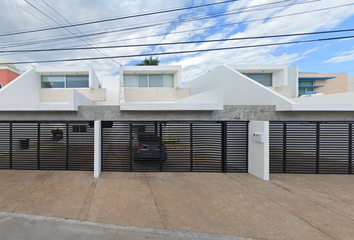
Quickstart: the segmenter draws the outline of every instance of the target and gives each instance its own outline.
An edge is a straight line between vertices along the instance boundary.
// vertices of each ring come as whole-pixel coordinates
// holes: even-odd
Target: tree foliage
[[[145,60],[140,63],[136,64],[136,66],[140,66],[153,65],[157,65],[159,64],[159,60],[158,57],[155,59],[151,58],[153,57],[151,55],[150,58],[145,58]]]

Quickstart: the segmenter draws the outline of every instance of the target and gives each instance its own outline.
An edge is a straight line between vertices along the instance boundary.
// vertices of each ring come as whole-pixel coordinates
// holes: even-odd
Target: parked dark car
[[[164,161],[167,159],[167,152],[165,146],[159,137],[154,133],[139,133],[134,137],[133,141],[134,160],[160,160],[160,159]]]

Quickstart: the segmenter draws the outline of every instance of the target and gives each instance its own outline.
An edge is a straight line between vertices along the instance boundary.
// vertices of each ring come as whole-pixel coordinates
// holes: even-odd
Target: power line
[[[240,1],[238,0],[228,0],[226,1],[218,2],[199,5],[186,7],[171,9],[153,12],[144,13],[119,17],[105,19],[99,20],[80,23],[71,24],[67,25],[52,27],[39,29],[22,31],[18,32],[15,32],[0,34],[0,37],[7,36],[23,34],[37,32],[52,30],[63,28],[73,27],[78,26],[82,26],[86,25],[99,23],[113,21],[139,17],[165,13],[173,12],[178,11],[187,10],[209,6],[222,4],[226,3]]]
[[[308,11],[296,13],[277,16],[275,16],[267,18],[248,20],[240,22],[232,23],[216,26],[201,28],[197,29],[196,30],[208,29],[217,27],[221,27],[231,25],[242,23],[245,23],[258,21],[262,21],[266,19],[278,18],[296,15],[309,13],[312,12],[320,11],[347,6],[345,5],[341,5],[337,6]],[[154,25],[148,24],[150,25],[146,25],[132,28],[121,29],[112,31],[106,31],[95,33],[83,35],[81,36],[94,36],[116,32],[120,32],[133,30],[141,28],[153,27],[156,26],[156,25]],[[68,40],[72,38],[65,37],[63,38],[51,39],[36,41],[37,42],[18,44],[7,47],[23,46],[25,46],[47,42],[57,41],[64,40]],[[120,41],[127,40],[131,40],[144,38],[146,37],[137,37],[139,38],[134,38],[119,40]],[[191,30],[181,31],[173,33],[169,33],[172,34],[181,33],[183,32],[192,31],[196,29],[192,29]],[[145,36],[147,37],[160,36],[163,34],[159,34],[157,35]],[[171,22],[163,23],[164,24],[175,23],[177,21],[169,21]],[[307,2],[302,2],[301,4],[307,3],[311,3],[309,1]],[[187,20],[189,21],[193,21],[196,19],[190,19],[192,20]],[[162,25],[162,24],[158,23],[157,25]],[[261,6],[260,4],[256,7]],[[353,4],[349,4],[349,5],[353,5],[354,3]],[[205,17],[205,18],[209,18],[210,16],[209,17]],[[187,21],[186,19],[183,21]],[[3,46],[1,47],[5,47],[7,46]],[[200,17],[199,19],[196,20],[200,20]],[[257,11],[259,10],[258,8]]]
[[[354,27],[353,29],[331,30],[332,31],[309,32],[305,33],[283,34],[278,35],[260,36],[249,37],[235,38],[230,38],[218,39],[208,40],[190,41],[178,42],[156,43],[139,44],[133,45],[122,45],[108,46],[86,47],[64,48],[39,49],[15,50],[8,50],[0,51],[0,53],[21,53],[38,52],[59,51],[82,50],[87,50],[96,48],[100,49],[119,48],[135,47],[156,46],[172,45],[187,44],[203,43],[218,42],[222,42],[242,40],[261,39],[272,38],[287,37],[300,36],[313,35],[324,34],[335,33],[350,32],[354,31]]]
[[[148,56],[154,55],[155,56],[163,55],[182,54],[194,53],[205,52],[215,51],[228,50],[240,49],[249,48],[263,47],[272,46],[284,45],[302,43],[306,43],[320,41],[326,41],[344,39],[354,38],[354,34],[350,36],[337,37],[329,38],[317,39],[286,42],[277,43],[263,44],[245,46],[241,46],[221,48],[214,48],[194,50],[181,51],[171,52],[165,52],[155,53],[143,54],[123,55],[119,56],[101,57],[80,58],[78,59],[64,59],[52,60],[30,61],[18,62],[14,62],[14,64],[20,64],[37,63],[60,62],[73,61],[96,60],[100,59],[121,58],[135,57]]]
[[[79,36],[85,37],[94,36],[105,34],[111,34],[109,33],[128,31],[147,28],[151,28],[169,24],[193,21],[202,20],[209,18],[224,16],[237,13],[243,13],[270,9],[271,8],[253,9],[254,8],[265,7],[270,5],[287,2],[292,1],[290,0],[281,0],[281,1],[264,4],[257,5],[241,9],[242,10],[238,9],[235,11],[228,11],[212,15],[208,14],[204,17],[197,17],[187,18],[179,20],[172,20],[161,22],[154,23],[154,24],[150,23],[146,25],[138,26],[133,25],[130,27],[123,29],[121,29],[110,31],[105,30],[101,32],[83,35]],[[69,37],[61,37],[59,38],[50,39],[42,40],[37,40],[31,43],[26,42],[26,43],[20,45],[28,45],[37,44],[50,41],[50,42],[55,41],[65,40],[72,39]],[[319,1],[320,0],[310,0],[310,1],[293,4],[294,5],[307,3]],[[19,46],[19,44],[12,44],[7,47],[15,46]],[[4,44],[3,47],[5,47]],[[279,6],[282,7],[284,6]]]
[[[71,33],[77,38],[78,38],[89,46],[91,46],[91,49],[93,49],[100,53],[101,54],[105,56],[111,56],[108,54],[103,50],[98,49],[94,47],[92,47],[92,45],[86,41],[82,37],[78,36],[73,32]],[[70,22],[57,11],[47,3],[43,0],[41,1],[56,13],[69,24],[71,24]],[[89,41],[94,45],[96,44],[92,41],[92,40],[85,36],[84,38],[85,38]],[[116,63],[120,66],[122,66],[119,62],[114,59],[111,59],[112,61]],[[79,33],[83,35],[83,33],[76,27],[74,27]]]

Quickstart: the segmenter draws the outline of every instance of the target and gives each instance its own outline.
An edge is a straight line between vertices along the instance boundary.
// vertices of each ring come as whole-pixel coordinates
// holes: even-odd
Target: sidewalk
[[[98,180],[93,179],[92,172],[30,171],[1,170],[0,175],[0,211],[7,212],[72,219],[76,220],[142,228],[163,229],[178,231],[229,235],[241,237],[270,239],[350,239],[354,234],[354,184],[354,175],[271,175],[271,181],[267,182],[256,178],[248,174],[178,173],[112,173],[104,172]]]

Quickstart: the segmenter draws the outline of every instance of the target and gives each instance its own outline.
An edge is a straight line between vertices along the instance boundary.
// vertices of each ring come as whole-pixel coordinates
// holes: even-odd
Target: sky
[[[0,11],[0,59],[7,59],[15,63],[18,69],[25,71],[34,66],[59,68],[85,66],[93,67],[98,76],[110,76],[117,75],[121,66],[134,65],[144,60],[147,56],[158,57],[161,65],[182,65],[182,82],[187,82],[223,64],[286,64],[290,66],[299,66],[299,72],[347,72],[349,76],[354,76],[354,37],[354,0],[238,0],[233,1],[221,0],[99,0],[2,0]],[[119,56],[111,59],[102,59],[40,63],[38,61],[108,57]],[[51,51],[23,52],[25,50],[34,50],[72,48],[87,47],[92,49],[68,51]],[[346,29],[353,31],[331,33],[296,35],[291,34],[323,32]],[[156,55],[157,53],[186,52],[184,51],[204,50],[199,52]],[[182,44],[145,46],[149,44],[171,43],[182,42]],[[211,42],[194,42],[207,40],[223,40]],[[114,46],[114,48],[96,49],[104,46]],[[120,47],[125,45],[139,45],[132,47]],[[86,23],[73,27],[64,26]],[[164,13],[146,14],[170,10]],[[109,21],[91,22],[116,18]],[[275,35],[284,35],[280,37],[268,37]],[[22,52],[3,52],[5,51],[22,51]],[[222,48],[229,49],[209,51]],[[56,29],[45,30],[51,27]]]

